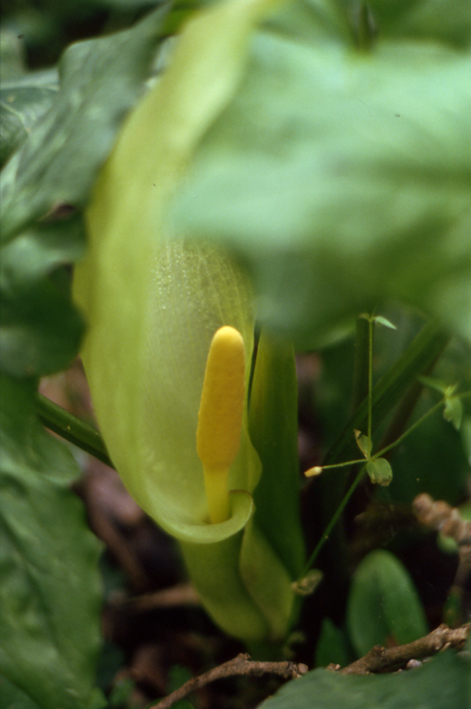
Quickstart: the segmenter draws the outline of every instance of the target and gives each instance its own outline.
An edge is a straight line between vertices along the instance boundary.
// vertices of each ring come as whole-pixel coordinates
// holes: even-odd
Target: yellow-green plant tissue
[[[275,4],[270,0],[237,0],[194,15],[184,28],[166,71],[127,119],[114,148],[97,181],[87,213],[88,252],[75,274],[75,299],[87,318],[88,328],[82,354],[100,429],[112,460],[132,496],[160,526],[179,541],[191,577],[208,612],[225,631],[250,643],[283,641],[293,620],[294,596],[291,587],[293,576],[257,524],[253,493],[264,471],[248,432],[248,384],[254,346],[254,311],[249,281],[230,256],[213,245],[190,241],[165,227],[165,210],[182,183],[196,146],[233,95],[244,69],[247,46],[257,22]]]

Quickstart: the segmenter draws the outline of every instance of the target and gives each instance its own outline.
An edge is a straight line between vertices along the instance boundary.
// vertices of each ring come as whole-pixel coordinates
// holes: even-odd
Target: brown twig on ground
[[[290,661],[278,662],[270,662],[252,661],[249,655],[241,653],[233,659],[197,677],[193,678],[149,709],[168,709],[190,693],[216,680],[238,675],[261,676],[268,674],[275,674],[287,679],[293,679],[301,676],[309,670],[305,664],[297,664]]]
[[[390,671],[403,667],[413,660],[426,658],[448,648],[463,649],[471,632],[471,623],[452,630],[443,624],[427,635],[415,641],[393,648],[373,647],[365,656],[343,668],[333,665],[328,667],[340,674],[362,675]],[[239,675],[254,676],[262,676],[266,674],[276,674],[286,679],[295,679],[307,673],[309,668],[304,664],[297,664],[290,661],[278,662],[268,662],[252,661],[248,654],[239,654],[237,657],[197,677],[193,678],[149,709],[168,709],[189,694],[216,680]]]
[[[336,666],[330,666],[330,669],[338,670],[339,673],[360,675],[390,671],[406,666],[409,661],[430,657],[438,652],[448,648],[463,649],[471,631],[471,624],[467,624],[459,628],[451,629],[445,625],[441,625],[427,635],[415,641],[399,646],[391,648],[385,648],[378,646],[373,647],[365,656],[341,669]]]

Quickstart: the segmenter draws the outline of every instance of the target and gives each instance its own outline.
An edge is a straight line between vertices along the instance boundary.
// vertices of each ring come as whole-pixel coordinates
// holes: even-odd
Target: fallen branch
[[[415,641],[399,646],[391,648],[385,648],[378,646],[373,647],[365,656],[341,669],[336,665],[328,667],[337,671],[342,674],[351,674],[360,675],[390,671],[406,666],[409,661],[421,659],[432,656],[438,652],[448,648],[463,649],[471,632],[471,623],[452,630],[445,625],[441,625],[427,635]]]
[[[362,658],[341,669],[339,665],[330,665],[329,669],[335,670],[340,674],[362,675],[390,671],[406,666],[408,662],[429,657],[447,648],[462,649],[471,633],[471,623],[452,630],[443,624],[427,635],[415,641],[393,648],[374,647]],[[239,654],[237,657],[197,677],[193,678],[149,709],[168,709],[189,694],[216,680],[240,675],[261,677],[267,674],[275,674],[287,679],[295,679],[307,673],[309,668],[304,664],[297,664],[289,661],[279,662],[268,662],[252,661],[248,654]]]
[[[192,692],[216,680],[238,675],[255,676],[259,677],[268,674],[275,674],[287,679],[297,678],[309,671],[305,664],[297,664],[289,661],[279,662],[270,662],[252,661],[248,654],[239,654],[237,657],[197,677],[191,679],[158,703],[148,709],[168,709]]]

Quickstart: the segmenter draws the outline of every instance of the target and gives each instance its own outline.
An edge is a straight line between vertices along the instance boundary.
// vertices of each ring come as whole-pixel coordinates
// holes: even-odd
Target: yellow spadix
[[[230,515],[228,485],[229,468],[236,458],[240,443],[245,392],[245,355],[243,338],[238,330],[227,325],[217,330],[212,340],[207,361],[197,427],[197,452],[203,466],[210,521],[215,524],[228,519]]]

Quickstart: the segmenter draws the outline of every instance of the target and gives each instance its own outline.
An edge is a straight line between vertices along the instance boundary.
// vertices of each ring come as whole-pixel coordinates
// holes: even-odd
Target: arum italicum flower
[[[291,367],[291,355],[281,348],[281,358],[263,337],[252,385],[252,424],[260,456],[248,435],[248,384],[253,352],[254,315],[249,283],[229,255],[214,246],[186,241],[182,235],[170,233],[165,224],[165,211],[202,136],[230,98],[243,69],[244,53],[254,24],[273,3],[269,0],[237,0],[196,16],[184,30],[168,69],[129,117],[98,180],[87,213],[89,244],[87,257],[76,271],[75,296],[90,323],[82,354],[98,420],[109,453],[130,492],[148,514],[179,541],[191,577],[209,613],[224,630],[248,642],[279,641],[285,637],[293,618],[294,597],[291,585],[303,560],[295,504],[291,508],[280,480],[280,495],[267,476],[277,471],[263,470],[261,461],[280,436],[279,431],[266,434],[276,416],[270,373],[275,367]],[[287,535],[282,531],[288,518],[294,520]],[[254,506],[258,490],[262,496]]]

